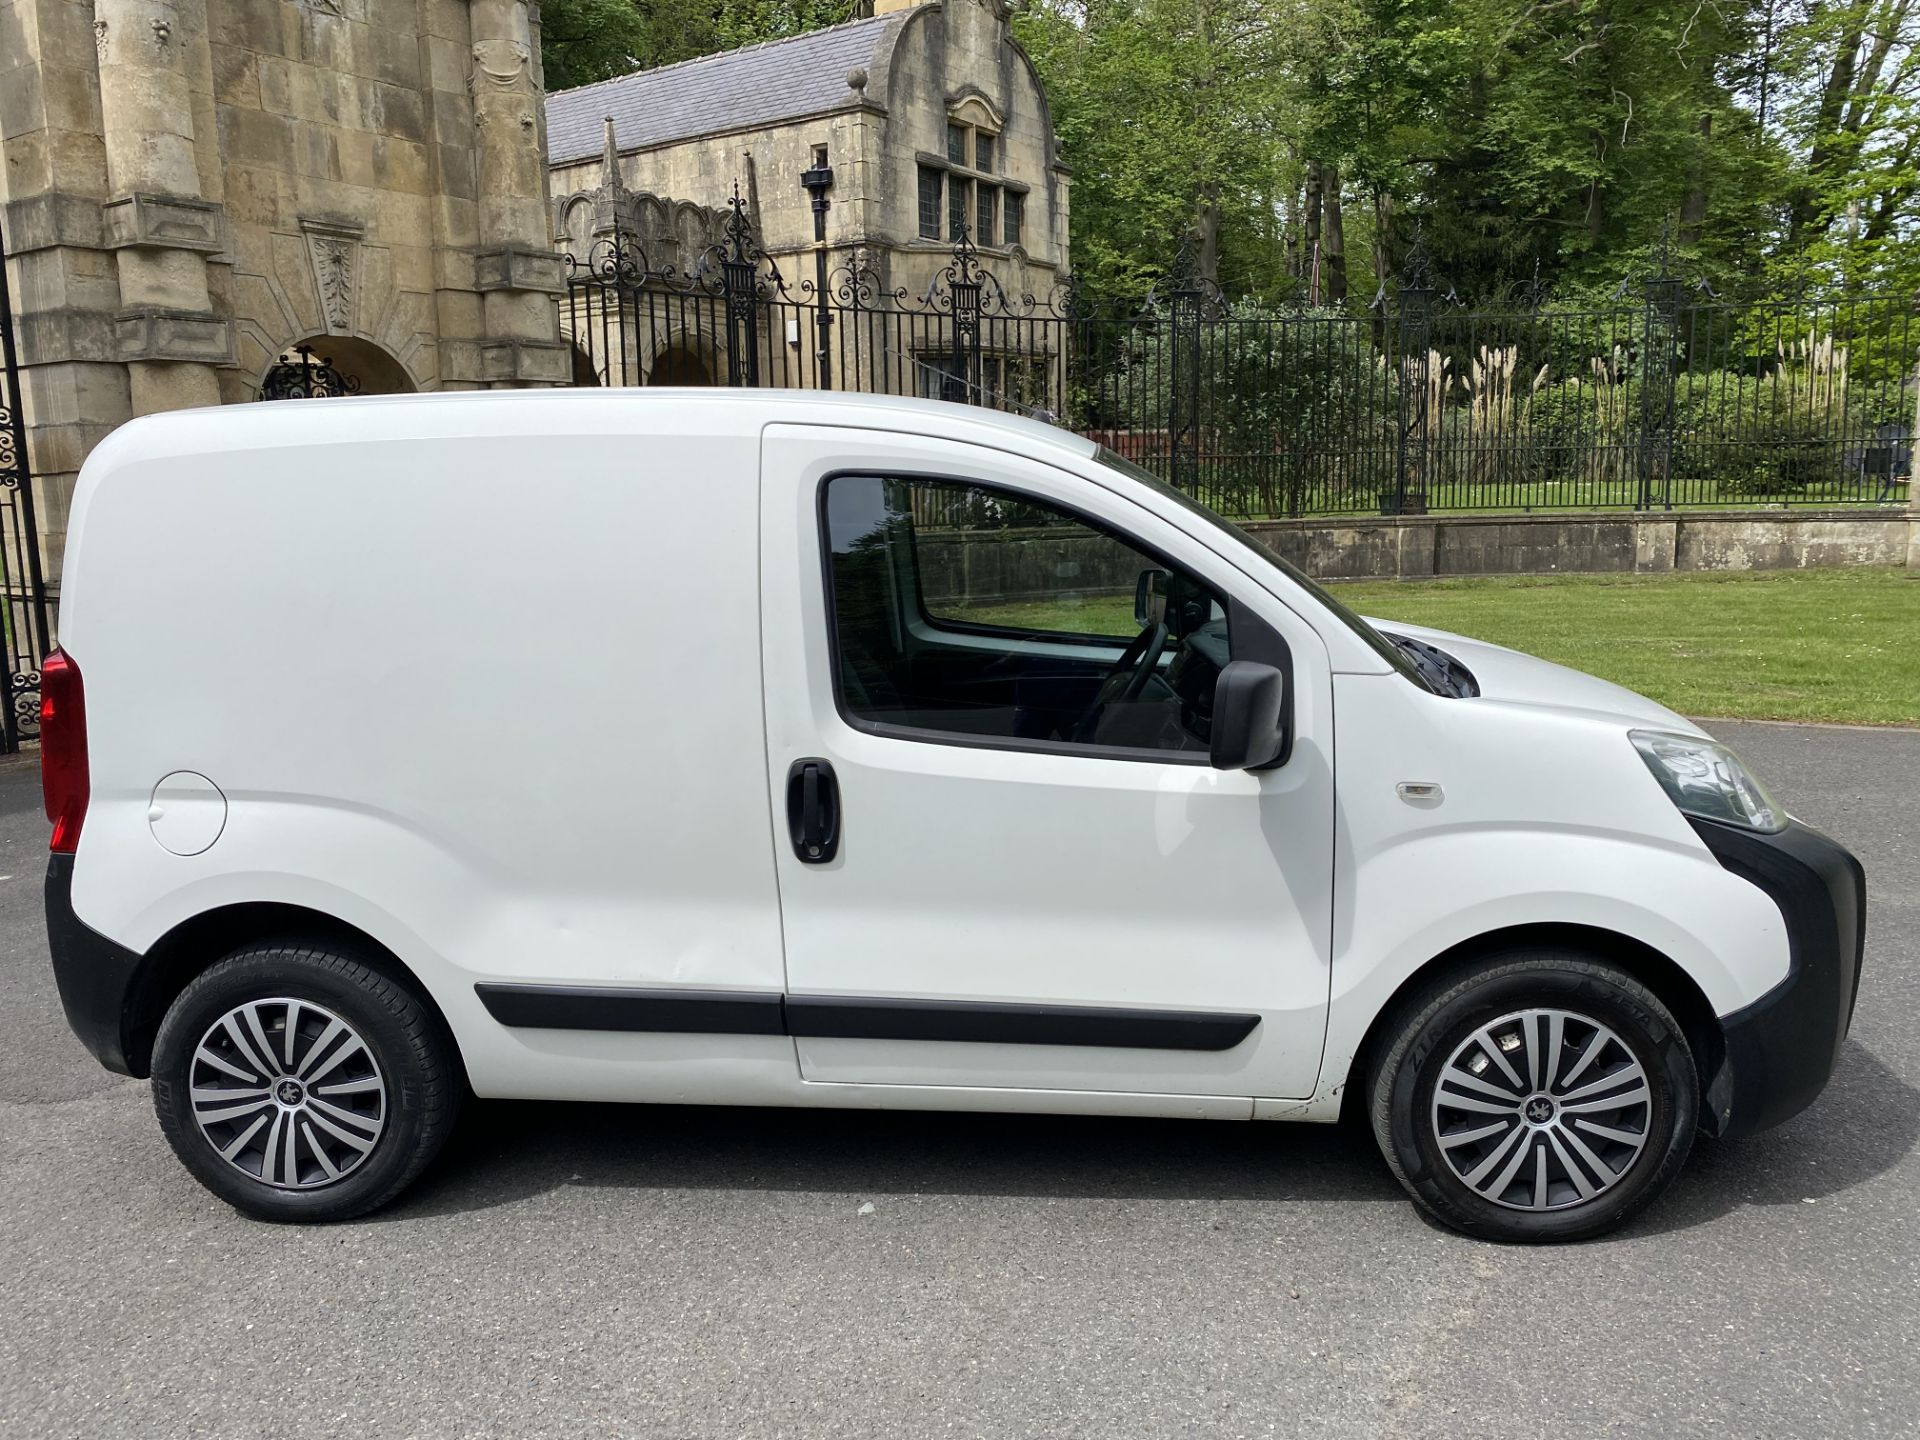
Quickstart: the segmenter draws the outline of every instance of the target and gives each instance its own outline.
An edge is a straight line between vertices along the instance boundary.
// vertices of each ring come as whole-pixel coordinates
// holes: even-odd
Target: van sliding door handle
[[[802,758],[790,767],[787,783],[787,805],[790,834],[796,855],[803,863],[825,864],[836,856],[840,825],[838,784],[832,767],[824,758]]]

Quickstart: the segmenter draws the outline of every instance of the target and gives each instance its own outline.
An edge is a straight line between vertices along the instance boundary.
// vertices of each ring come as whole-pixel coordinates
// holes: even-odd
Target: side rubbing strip
[[[1256,1015],[1133,1009],[938,1001],[787,996],[785,1006],[788,1032],[796,1037],[859,1038],[1212,1051],[1225,1051],[1243,1042],[1260,1021]]]
[[[810,1038],[856,1038],[1224,1052],[1243,1042],[1260,1022],[1256,1014],[844,997],[796,997],[764,993],[502,984],[478,984],[475,989],[491,1016],[506,1026],[609,1031],[781,1035]]]
[[[481,983],[474,988],[494,1020],[511,1027],[610,1031],[784,1035],[780,994],[663,989],[611,988]]]

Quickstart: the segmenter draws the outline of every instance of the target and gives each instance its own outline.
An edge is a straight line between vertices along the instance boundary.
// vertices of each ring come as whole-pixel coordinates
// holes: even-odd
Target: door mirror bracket
[[[1225,770],[1259,769],[1279,762],[1287,751],[1286,682],[1282,671],[1274,666],[1250,660],[1235,660],[1222,667],[1215,686],[1209,759],[1213,768]]]

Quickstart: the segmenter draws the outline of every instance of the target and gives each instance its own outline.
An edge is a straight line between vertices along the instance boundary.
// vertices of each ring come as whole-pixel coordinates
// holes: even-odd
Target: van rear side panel
[[[402,404],[237,407],[136,423],[101,447],[76,496],[62,640],[86,676],[93,795],[75,867],[74,908],[85,924],[138,951],[196,912],[261,899],[309,906],[364,928],[414,967],[449,1017],[481,1093],[609,1094],[600,1083],[533,1084],[564,1035],[503,1029],[479,1007],[472,985],[485,980],[778,991],[784,988],[764,760],[756,562],[757,436],[618,433],[623,408]],[[162,848],[156,785],[183,770],[210,778],[227,800],[217,840],[195,856]],[[790,1079],[790,1043],[745,1047]],[[646,1058],[598,1039],[600,1061]]]

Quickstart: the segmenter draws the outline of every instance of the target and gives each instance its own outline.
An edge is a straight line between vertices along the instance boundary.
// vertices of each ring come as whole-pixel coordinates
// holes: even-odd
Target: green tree
[[[1766,104],[1794,158],[1781,269],[1790,279],[1817,276],[1889,283],[1910,291],[1920,285],[1920,259],[1915,242],[1920,225],[1920,6],[1913,0],[1804,0],[1780,6],[1785,22],[1765,56]]]
[[[1137,290],[1167,271],[1183,238],[1191,235],[1197,272],[1214,280],[1233,267],[1222,241],[1270,199],[1276,141],[1273,112],[1283,72],[1275,62],[1279,12],[1264,0],[1041,0],[1015,15],[1016,33],[1031,53],[1048,89],[1060,145],[1074,171],[1073,238],[1075,270],[1099,289]]]
[[[542,7],[543,75],[549,92],[766,40],[783,38],[851,18],[853,0],[546,0]]]

